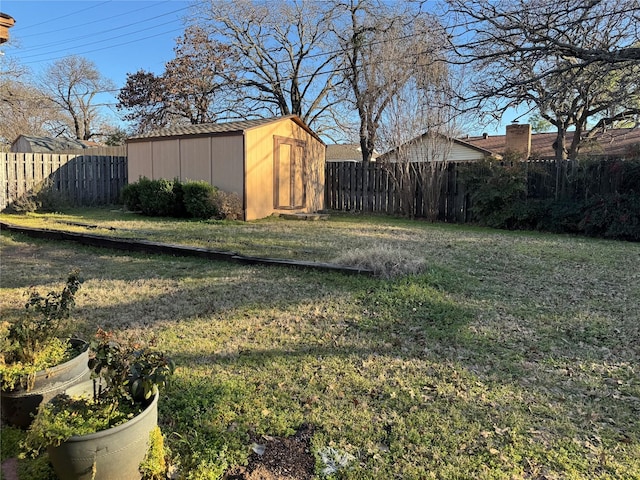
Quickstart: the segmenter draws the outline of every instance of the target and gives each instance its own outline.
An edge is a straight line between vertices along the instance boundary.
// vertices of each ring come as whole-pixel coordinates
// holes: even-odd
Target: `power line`
[[[85,43],[81,46],[85,47],[97,44],[101,44],[105,42],[122,38],[138,33],[153,29],[174,23],[173,21],[169,21],[161,24],[155,25],[142,29],[137,30],[134,32],[119,35],[92,42]],[[30,55],[21,56],[22,59],[27,59],[35,57],[39,57],[45,55],[54,55],[59,52],[63,52],[65,50],[53,50],[55,51],[34,54]],[[136,41],[143,40],[154,37],[143,37],[142,39],[139,39]],[[164,34],[169,32],[160,32],[160,35]],[[74,39],[69,41],[76,41]],[[50,58],[46,59],[50,61]],[[30,63],[28,62],[22,62],[25,63]],[[182,30],[181,28],[178,30]]]
[[[121,43],[110,45],[106,47],[99,48],[85,51],[77,52],[72,54],[62,55],[57,57],[49,58],[46,60],[36,60],[28,62],[22,62],[27,65],[66,58],[71,56],[78,55],[82,55],[99,51],[110,49],[116,47],[130,44],[153,38],[168,34],[182,31],[182,28],[179,28],[144,37]]]
[[[172,15],[190,7],[186,7],[139,21],[97,32],[92,32],[88,34],[61,41],[57,41],[56,45],[75,42],[87,38],[107,33],[137,25],[169,15]],[[129,33],[103,39],[88,44],[84,42],[83,46],[104,42],[119,38],[136,33],[172,23],[174,22],[172,21],[151,26],[144,29]],[[22,50],[22,52],[27,52],[49,48],[51,45],[44,45],[42,46],[31,47]],[[59,51],[64,51],[59,49],[55,49],[53,50],[39,54],[29,55],[24,58],[48,54],[55,54]],[[127,15],[132,12],[130,12],[121,15]],[[98,21],[103,23],[103,20]]]
[[[55,18],[47,19],[46,21],[24,27],[24,30],[46,24],[48,24],[56,20],[60,20],[61,19],[66,18],[70,15],[66,14]],[[95,5],[93,5],[78,11],[73,12],[72,16],[73,15],[81,13],[91,9],[99,7],[109,3],[113,0],[109,0]],[[46,32],[49,33],[56,33],[55,32]]]
[[[124,16],[128,16],[133,13],[148,9],[155,8],[159,5],[167,3],[170,3],[170,0],[166,0],[162,2],[157,2],[152,5],[142,7],[115,15],[104,17],[91,21],[83,21],[81,25],[77,25],[73,27],[67,27],[64,29],[56,29],[22,36],[25,38],[30,38],[38,36],[46,35],[50,37],[51,34],[59,34],[61,30],[68,30],[72,28],[84,28],[85,26],[98,23],[103,24],[107,21]],[[109,3],[113,3],[113,0],[109,0],[99,4],[68,14],[33,25],[29,25],[23,28],[19,28],[20,31],[32,28],[44,24],[49,24],[54,21],[60,19],[66,19],[71,16],[81,13],[89,9],[104,5]],[[190,8],[190,6],[188,6],[168,13],[173,13]]]
[[[113,40],[144,31],[169,24],[172,22],[167,22],[135,32],[124,34],[82,45],[84,46],[98,44]],[[108,47],[83,51],[75,54],[82,54],[100,51],[117,46],[127,45],[136,41],[141,41],[159,36],[159,34],[140,38],[128,42],[111,45]],[[187,6],[154,17],[115,28],[120,29],[141,24],[144,22],[183,11],[191,7]],[[92,36],[114,30],[112,29],[85,35],[57,43],[65,43],[74,42],[90,36]],[[62,52],[65,50],[55,49],[43,53],[24,56],[23,58],[32,58],[44,55],[56,55],[57,52]],[[308,59],[337,54],[342,50],[332,50],[334,51],[323,52],[307,56]],[[107,18],[107,20],[130,14],[138,11],[147,9],[152,7],[144,7],[127,12]],[[398,41],[415,36],[417,34],[409,34],[393,39],[380,41],[375,43],[380,43],[390,41]],[[39,47],[32,47],[23,51],[29,51],[38,50],[49,46],[41,46]],[[106,19],[101,19],[86,23],[84,25],[103,22]],[[462,25],[470,25],[466,21],[461,24],[448,27],[455,28]],[[23,62],[27,64],[41,63],[43,61],[35,61]],[[170,33],[179,31],[182,29],[175,29],[165,33]],[[62,55],[52,59],[63,58],[70,55]],[[161,2],[153,5],[154,6],[168,2]],[[104,2],[98,5],[103,5],[111,2]],[[84,9],[75,13],[83,12],[88,9]],[[610,14],[616,13],[612,11]],[[59,29],[54,32],[59,32]],[[51,58],[46,59],[51,61]],[[88,8],[95,8],[93,6]]]
[[[78,52],[81,54],[94,52],[129,44],[156,37],[172,32],[182,31],[181,27],[180,29],[148,36],[125,42],[82,52]],[[314,74],[302,75],[297,75],[296,78],[312,78],[316,76],[334,74],[334,73],[347,70],[348,66],[341,68],[332,68],[326,71],[315,72]],[[414,37],[419,33],[412,33],[389,39],[381,40],[371,43],[371,45],[388,42],[394,42]],[[336,55],[344,52],[343,48],[342,49],[321,52],[309,55],[305,58],[309,59],[332,55]],[[120,89],[108,90],[97,92],[95,93],[114,93],[120,91]],[[225,73],[238,73],[244,70],[240,69],[229,69]],[[156,16],[156,18],[183,10],[189,7],[185,7],[166,14]],[[407,57],[393,59],[393,58],[384,59],[386,61],[401,61]],[[283,81],[290,81],[294,76],[288,76],[279,80]],[[422,55],[430,52],[417,52],[410,55]],[[113,39],[122,38],[129,34],[124,34],[119,36],[113,37]],[[34,61],[30,62],[24,62],[28,64],[35,63],[39,63],[39,61]],[[65,55],[52,59],[64,58],[69,55]],[[133,25],[143,23],[141,22],[135,22]],[[147,30],[156,27],[148,27]],[[93,42],[94,43],[101,43],[101,41]],[[108,105],[116,105],[114,104],[105,104]],[[160,26],[167,24],[157,25]]]

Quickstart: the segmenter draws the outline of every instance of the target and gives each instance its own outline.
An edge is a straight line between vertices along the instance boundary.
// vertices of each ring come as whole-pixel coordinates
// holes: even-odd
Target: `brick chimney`
[[[531,124],[519,124],[515,122],[506,127],[505,153],[517,153],[521,155],[524,160],[529,157],[531,153]]]

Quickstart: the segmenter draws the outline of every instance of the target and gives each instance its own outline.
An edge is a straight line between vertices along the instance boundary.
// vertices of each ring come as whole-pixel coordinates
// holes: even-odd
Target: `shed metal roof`
[[[129,138],[127,142],[143,141],[149,139],[172,138],[188,136],[193,136],[223,134],[239,134],[245,131],[285,119],[290,119],[299,125],[312,135],[319,141],[323,143],[317,135],[296,115],[289,115],[287,116],[235,121],[231,122],[198,124],[178,126],[162,129],[155,130]]]

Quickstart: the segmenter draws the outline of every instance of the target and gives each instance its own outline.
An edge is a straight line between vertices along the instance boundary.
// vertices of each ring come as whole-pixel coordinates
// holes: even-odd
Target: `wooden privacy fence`
[[[325,174],[325,207],[330,210],[375,212],[397,214],[413,211],[417,217],[426,217],[427,199],[423,197],[421,189],[417,189],[412,196],[403,195],[401,183],[393,180],[402,177],[401,164],[389,164],[383,165],[371,162],[367,165],[357,162],[327,162]],[[439,198],[439,213],[438,218],[445,221],[463,223],[469,220],[468,199],[465,191],[458,179],[458,173],[455,163],[449,163],[441,181],[442,194]]]
[[[17,201],[36,192],[44,186],[73,205],[78,206],[85,206],[117,203],[123,186],[127,184],[127,157],[123,155],[119,156],[109,155],[17,153],[0,153],[0,209],[3,210]]]
[[[392,180],[399,177],[398,172],[400,165],[371,163],[367,165],[357,162],[327,162],[325,174],[325,207],[330,210],[347,211],[379,212],[393,214],[404,214],[413,211],[417,217],[426,217],[427,205],[421,189],[417,188],[412,196],[402,195],[398,183]],[[604,159],[585,162],[566,161],[562,165],[553,160],[532,160],[526,163],[527,189],[527,198],[544,199],[552,199],[557,195],[565,200],[584,201],[596,195],[607,195],[618,191],[624,181],[619,159]],[[471,197],[463,179],[465,171],[474,165],[468,162],[451,162],[444,173],[438,207],[438,219],[442,221],[461,223],[469,221],[471,213]],[[407,206],[408,200],[414,203]]]

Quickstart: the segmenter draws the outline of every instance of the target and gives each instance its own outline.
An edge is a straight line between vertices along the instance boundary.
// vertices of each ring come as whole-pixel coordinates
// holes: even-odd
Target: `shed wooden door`
[[[304,142],[296,139],[284,137],[274,137],[274,208],[279,209],[295,209],[304,207],[306,193],[305,189],[304,174],[305,146]]]

